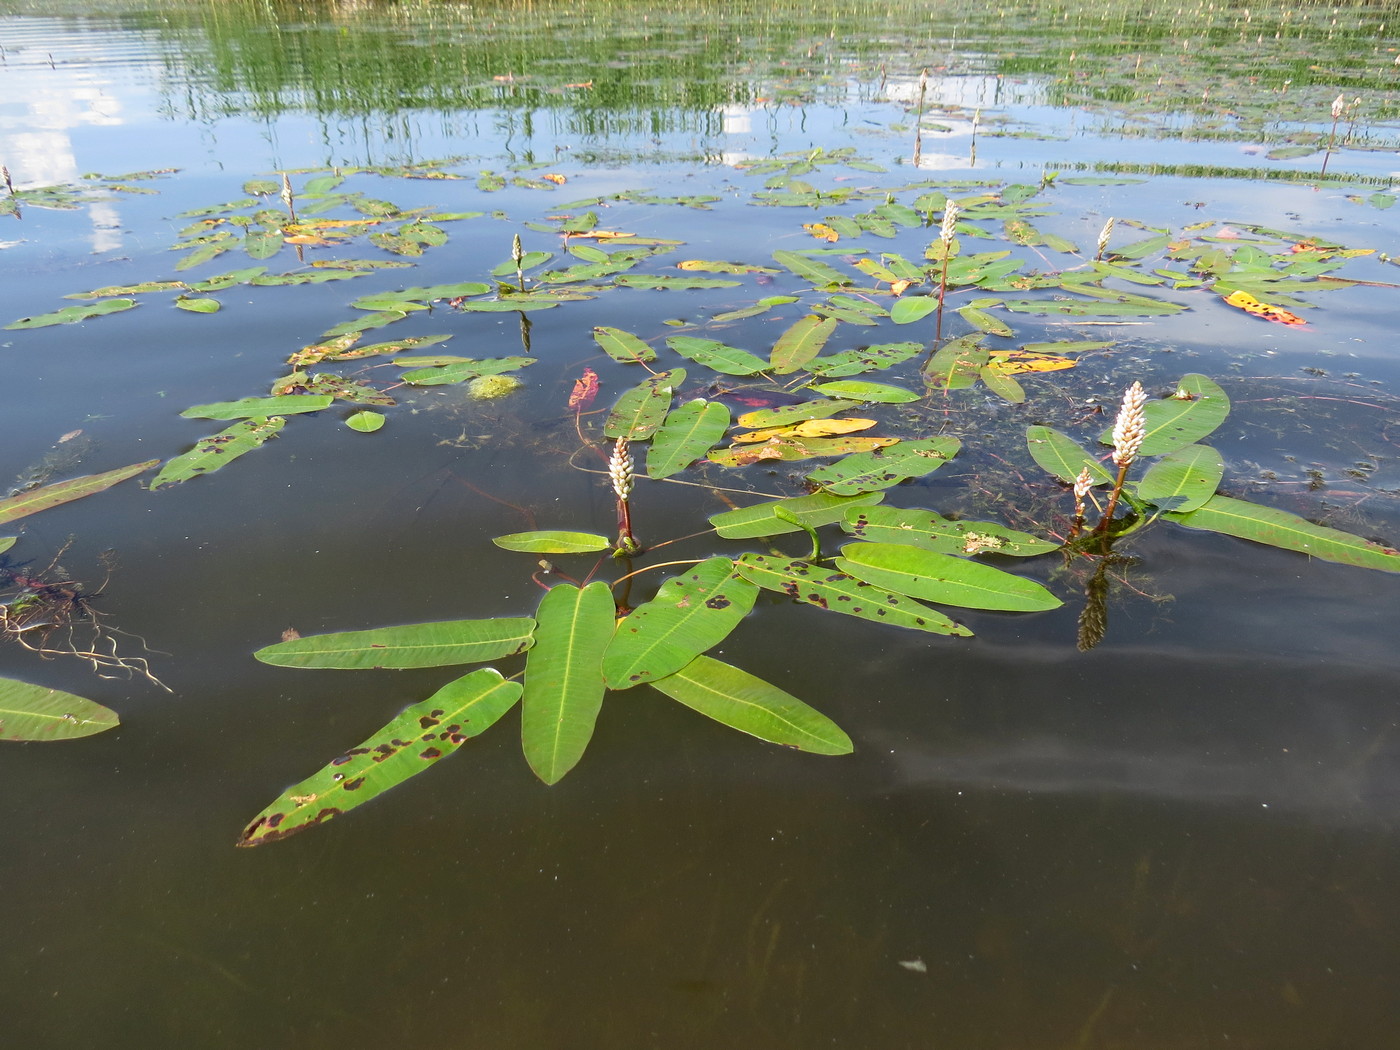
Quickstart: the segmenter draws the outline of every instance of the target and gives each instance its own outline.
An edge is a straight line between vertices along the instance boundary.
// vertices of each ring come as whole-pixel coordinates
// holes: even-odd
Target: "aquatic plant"
[[[648,336],[610,325],[591,329],[600,362],[649,373],[617,396],[600,422],[589,409],[603,385],[591,366],[576,379],[565,407],[579,444],[553,449],[561,461],[607,477],[617,515],[616,539],[585,531],[534,529],[497,538],[499,547],[533,556],[521,571],[545,590],[530,616],[430,622],[286,639],[257,651],[259,661],[287,668],[356,669],[488,665],[519,659],[516,669],[483,666],[450,682],[280,796],[246,827],[240,844],[269,842],[341,814],[433,765],[520,705],[522,750],[539,779],[554,784],[582,759],[607,696],[643,685],[752,737],[819,754],[843,754],[854,745],[833,721],[782,689],[708,654],[739,628],[764,590],[804,606],[933,635],[968,637],[981,610],[1028,615],[1061,607],[1057,565],[1090,566],[1077,645],[1095,645],[1106,630],[1107,574],[1130,535],[1161,520],[1366,568],[1400,572],[1400,554],[1388,547],[1220,493],[1224,457],[1201,443],[1230,413],[1226,392],[1206,376],[1188,373],[1161,399],[1134,382],[1113,429],[1099,436],[1115,472],[1063,431],[1041,423],[1025,430],[1028,456],[1074,493],[1073,519],[1032,513],[1008,490],[986,520],[970,520],[934,507],[881,505],[896,490],[914,505],[925,480],[976,442],[995,441],[998,456],[1017,455],[966,396],[978,387],[1015,406],[1032,396],[1024,384],[1113,351],[1114,339],[1019,339],[1015,325],[1027,317],[1148,321],[1257,301],[1256,317],[1289,325],[1313,294],[1357,283],[1337,273],[1369,251],[1262,225],[1202,223],[1174,231],[1123,219],[1146,236],[1110,251],[1108,220],[1089,259],[1070,239],[1038,225],[1056,195],[1123,180],[1046,176],[1036,185],[943,177],[894,186],[820,188],[810,179],[823,170],[883,171],[851,151],[815,150],[748,163],[754,206],[814,210],[821,221],[800,224],[818,247],[781,247],[758,259],[671,258],[684,242],[602,226],[598,198],[572,202],[522,226],[554,247],[528,250],[516,232],[507,257],[472,281],[388,288],[396,270],[451,241],[450,226],[487,213],[401,207],[365,191],[371,181],[415,176],[464,180],[449,164],[320,173],[248,181],[243,198],[187,213],[176,271],[194,270],[236,251],[258,264],[195,280],[160,280],[77,293],[92,304],[23,318],[9,328],[38,328],[135,308],[143,296],[175,294],[176,305],[216,299],[221,291],[355,279],[380,286],[349,303],[358,312],[287,355],[289,371],[264,393],[189,407],[181,415],[232,424],[161,464],[152,491],[228,468],[287,427],[329,417],[369,435],[397,410],[395,391],[475,383],[532,368],[529,314],[628,291],[730,292],[735,298],[706,318]],[[731,505],[709,516],[703,556],[672,560],[647,526],[647,564],[601,558],[590,568],[571,570],[555,560],[605,552],[640,560],[633,503],[639,484],[695,484]],[[485,359],[430,352],[456,334],[444,330],[361,344],[366,333],[422,315],[443,329],[470,328],[473,314],[517,315],[522,354]],[[787,322],[769,345],[727,335],[733,323],[766,315]],[[874,342],[865,333],[890,334],[936,312],[934,340]],[[704,196],[666,198],[631,190],[612,199],[687,210],[709,206]],[[778,495],[755,493],[753,476],[778,465],[799,472]],[[277,274],[264,265],[286,251],[329,255]],[[393,372],[387,383],[333,370],[374,360]],[[963,333],[943,339],[945,305],[960,295]],[[566,178],[519,176],[519,189],[551,194]],[[1088,500],[1109,486],[1097,525],[1085,533]],[[495,193],[506,176],[482,173],[475,192]],[[808,543],[799,553],[774,546],[799,533]],[[1017,250],[1055,259],[1055,266],[1034,268]],[[1004,246],[969,252],[970,243],[999,240]],[[281,193],[284,212],[265,208],[267,197]]]

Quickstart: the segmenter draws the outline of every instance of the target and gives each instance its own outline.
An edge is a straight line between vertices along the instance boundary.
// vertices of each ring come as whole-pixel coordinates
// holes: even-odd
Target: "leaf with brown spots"
[[[620,622],[603,658],[603,675],[610,689],[624,689],[669,675],[687,665],[698,655],[722,642],[751,610],[758,594],[756,586],[736,575],[733,560],[722,556],[712,558],[662,584],[655,597]]]
[[[912,599],[859,580],[847,574],[799,560],[785,561],[747,552],[738,559],[737,570],[742,577],[762,588],[784,594],[796,600],[826,610],[905,628],[952,636],[971,636],[973,632],[945,615]]]
[[[291,787],[263,811],[242,831],[237,846],[254,846],[282,838],[335,817],[378,796],[429,767],[496,722],[517,702],[523,689],[518,682],[505,680],[494,668],[482,668],[448,684],[426,700],[411,706],[364,742],[334,760],[312,776]]]

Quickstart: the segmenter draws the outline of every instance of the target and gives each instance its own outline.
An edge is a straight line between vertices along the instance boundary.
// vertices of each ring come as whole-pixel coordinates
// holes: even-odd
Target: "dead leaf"
[[[829,242],[836,242],[839,238],[839,233],[834,229],[828,225],[823,223],[807,223],[802,226],[806,230],[815,238]]]
[[[1223,298],[1227,304],[1267,320],[1292,326],[1303,325],[1307,323],[1305,319],[1284,309],[1262,302],[1248,292],[1237,291]]]

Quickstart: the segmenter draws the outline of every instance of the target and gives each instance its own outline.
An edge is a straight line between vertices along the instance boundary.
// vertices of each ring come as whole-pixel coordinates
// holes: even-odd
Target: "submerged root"
[[[10,640],[48,660],[63,655],[87,662],[100,678],[142,678],[169,692],[169,688],[154,675],[145,657],[126,655],[120,651],[118,637],[134,640],[144,652],[153,652],[143,638],[110,625],[106,615],[92,606],[110,579],[114,566],[112,551],[100,555],[105,577],[96,591],[88,592],[82,583],[71,579],[57,562],[71,543],[71,539],[44,569],[32,572],[25,567],[0,562],[0,639]]]

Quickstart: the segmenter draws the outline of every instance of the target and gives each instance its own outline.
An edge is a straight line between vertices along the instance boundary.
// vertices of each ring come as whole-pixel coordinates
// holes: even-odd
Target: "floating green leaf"
[[[826,396],[854,401],[893,404],[909,403],[918,400],[919,394],[904,388],[891,385],[852,380],[838,380],[814,384],[810,388]]]
[[[830,318],[824,319],[815,315],[808,315],[794,323],[778,338],[770,354],[770,366],[775,374],[789,374],[801,368],[818,355],[836,327],[837,321]]]
[[[852,495],[890,487],[905,480],[931,473],[955,456],[962,444],[954,437],[936,437],[912,441],[904,441],[888,447],[847,456],[836,463],[820,467],[808,474],[808,480],[833,494]]]
[[[494,537],[492,541],[497,546],[513,551],[546,554],[566,554],[595,552],[605,550],[611,546],[611,541],[603,536],[581,532],[541,530]]]
[[[116,727],[119,723],[116,713],[90,700],[68,693],[7,678],[0,678],[0,740],[33,741],[71,739],[89,736]]]
[[[865,372],[883,370],[904,362],[915,356],[924,349],[924,344],[908,341],[903,342],[873,345],[861,349],[844,351],[812,360],[805,365],[811,373],[828,378],[844,377]]]
[[[1013,575],[988,565],[906,544],[872,543],[851,543],[842,548],[842,556],[835,559],[837,569],[880,587],[913,597],[961,607],[1007,611],[1041,611],[1058,607],[1063,603],[1037,582]]]
[[[1088,468],[1093,484],[1108,484],[1114,480],[1114,475],[1070,437],[1055,429],[1044,426],[1032,426],[1027,428],[1027,443],[1030,454],[1037,464],[1066,484],[1073,484],[1083,469]]]
[[[921,296],[901,297],[890,309],[890,319],[897,324],[909,324],[920,320],[935,312],[938,307],[938,297],[933,295]]]
[[[335,398],[328,395],[286,395],[266,398],[245,398],[234,401],[192,406],[181,413],[182,418],[196,418],[222,420],[245,418],[265,418],[275,415],[284,415],[320,411],[330,406]]]
[[[656,354],[652,347],[633,334],[614,327],[595,327],[593,331],[595,340],[608,356],[621,363],[634,363],[649,362],[656,359]]]
[[[847,511],[842,523],[843,530],[860,539],[878,542],[911,544],[945,554],[972,555],[984,553],[1014,556],[1034,556],[1056,549],[1058,544],[993,522],[953,521],[928,510],[881,507],[853,507]]]
[[[656,375],[625,392],[618,400],[607,418],[604,428],[605,437],[643,440],[650,437],[662,424],[670,407],[674,389],[683,383],[686,377],[685,369],[673,369]]]
[[[958,309],[958,314],[980,331],[1000,337],[1010,337],[1015,334],[1009,325],[982,309],[969,306]]]
[[[456,384],[484,376],[497,375],[532,365],[537,360],[532,357],[514,356],[502,358],[470,360],[439,366],[413,369],[402,373],[401,379],[408,384],[418,386],[432,386]]]
[[[650,683],[654,688],[675,700],[725,725],[766,741],[817,754],[840,755],[854,751],[850,739],[834,722],[796,698],[765,681],[737,668],[706,656],[698,656],[686,667],[667,677]]]
[[[667,345],[678,353],[687,358],[721,373],[740,376],[754,375],[767,369],[769,364],[748,351],[727,345],[719,341],[688,336],[673,336],[666,339]]]
[[[161,291],[182,290],[188,287],[183,281],[147,281],[128,285],[110,286],[83,292],[66,294],[63,298],[70,299],[82,299],[124,296]]]
[[[207,314],[220,311],[221,305],[219,301],[211,298],[178,296],[174,302],[178,308],[190,312]]]
[[[1209,378],[1198,374],[1188,374],[1181,379],[1174,394],[1164,399],[1150,401],[1143,407],[1146,420],[1145,435],[1138,453],[1144,456],[1158,455],[1193,444],[1214,431],[1230,413],[1230,402],[1224,391]],[[1100,437],[1102,443],[1112,445],[1112,429],[1108,428]]]
[[[773,258],[783,267],[819,288],[846,286],[853,283],[851,278],[825,263],[813,258],[809,254],[788,250],[778,250],[773,253]]]
[[[913,600],[839,572],[801,560],[784,561],[747,552],[738,559],[737,570],[742,577],[762,588],[784,594],[796,600],[826,610],[904,628],[951,636],[970,636],[974,632],[944,615]]]
[[[348,427],[362,433],[371,433],[379,430],[384,426],[385,418],[381,413],[363,410],[353,413],[344,421]]]
[[[715,314],[712,319],[717,322],[724,322],[746,318],[766,312],[776,306],[789,304],[798,301],[797,297],[791,296],[771,296],[761,299],[751,306]]]
[[[285,417],[246,419],[216,435],[200,439],[191,450],[166,462],[149,484],[152,491],[166,484],[180,482],[217,470],[264,443],[278,433],[285,424]]]
[[[522,745],[527,760],[535,774],[547,784],[554,784],[578,763],[591,737],[606,687],[601,670],[603,653],[613,635],[615,608],[608,585],[599,580],[580,589],[563,583],[551,589],[539,603],[533,647],[527,657],[525,687],[522,712]]]
[[[426,700],[409,707],[364,742],[335,759],[312,776],[291,787],[253,819],[239,837],[238,846],[254,846],[284,838],[349,811],[427,769],[499,720],[521,698],[521,684],[506,680],[494,669],[484,667],[445,685]]]
[[[721,278],[679,277],[652,275],[623,275],[616,277],[614,283],[621,287],[656,290],[686,290],[725,288],[738,286],[743,282]]]
[[[853,408],[852,402],[842,399],[822,399],[744,413],[736,420],[740,427],[752,429],[783,426],[809,420],[823,419]]]
[[[609,688],[624,689],[667,676],[687,665],[692,659],[723,641],[751,610],[757,595],[757,587],[736,575],[734,563],[726,557],[714,557],[663,583],[654,598],[637,608],[619,624],[603,658],[602,671]]]
[[[306,636],[266,646],[252,654],[261,662],[282,667],[353,669],[406,669],[483,662],[522,652],[530,646],[535,622],[527,617],[444,621]]]
[[[659,479],[674,475],[705,455],[722,437],[730,422],[730,410],[722,403],[706,401],[702,398],[685,403],[669,413],[654,435],[646,463],[648,477]]]
[[[0,523],[6,523],[105,490],[122,481],[135,476],[157,465],[160,460],[150,460],[101,473],[72,479],[25,491],[0,500]]]
[[[1223,534],[1305,554],[1328,561],[1388,572],[1400,572],[1400,551],[1354,535],[1310,522],[1301,517],[1282,510],[1264,507],[1216,494],[1199,508],[1184,513],[1168,513],[1163,516],[1189,527]]]
[[[80,322],[96,317],[122,312],[134,308],[138,305],[137,301],[129,298],[116,298],[103,300],[85,305],[66,307],[50,313],[22,318],[5,326],[5,330],[17,330],[34,329],[56,325]]]
[[[877,505],[885,498],[885,493],[874,491],[845,496],[824,492],[817,492],[806,496],[775,500],[713,515],[709,520],[720,536],[730,540],[783,535],[843,520],[850,507]]]
[[[1214,448],[1203,445],[1189,445],[1170,454],[1153,463],[1136,486],[1137,497],[1159,509],[1185,513],[1203,506],[1215,493],[1223,476],[1224,460]]]
[[[1084,316],[1166,316],[1186,310],[1185,306],[1165,302],[1139,301],[1122,298],[1114,301],[1104,300],[1098,301],[1059,299],[1006,300],[1003,305],[1012,312],[1037,314],[1060,314]],[[1088,291],[1083,288],[1075,288],[1076,291]]]

